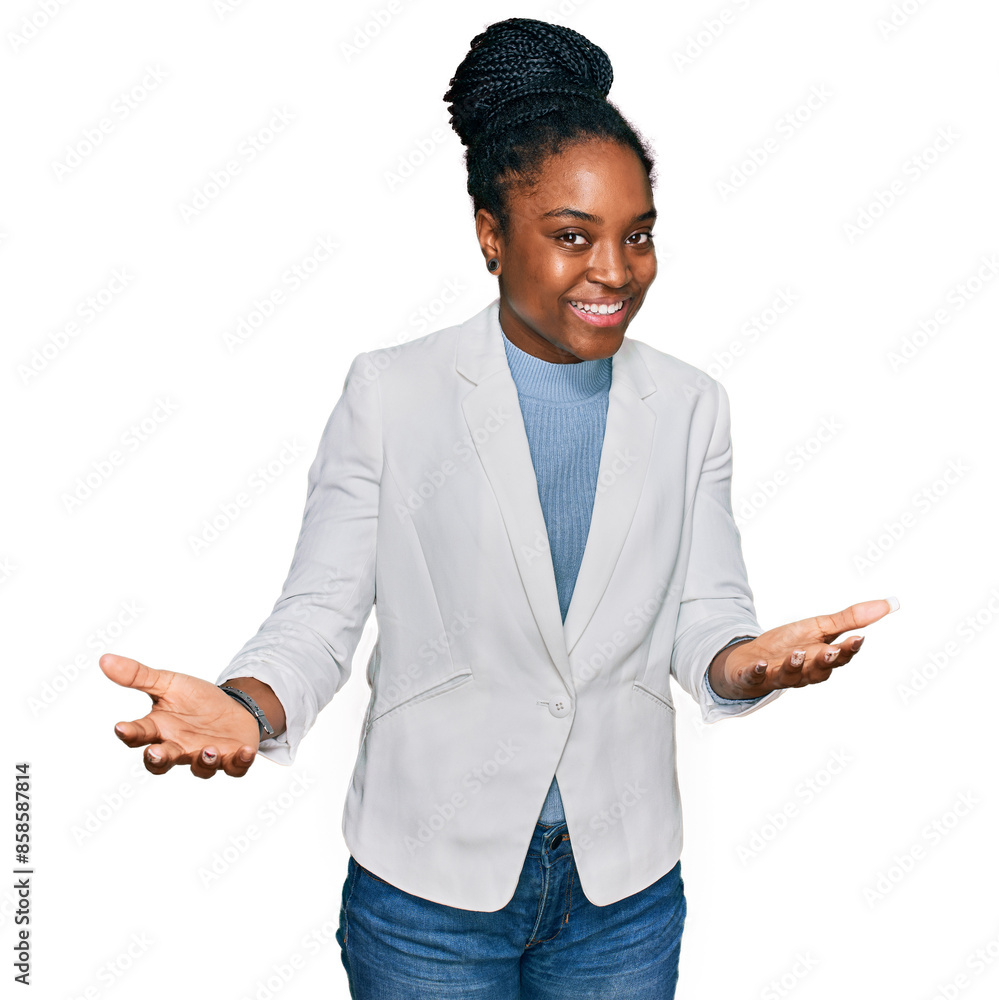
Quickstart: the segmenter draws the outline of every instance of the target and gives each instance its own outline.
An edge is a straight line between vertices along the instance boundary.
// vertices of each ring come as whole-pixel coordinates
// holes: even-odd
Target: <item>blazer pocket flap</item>
[[[654,690],[637,681],[633,685],[633,690],[638,691],[660,706],[675,714],[675,709],[670,697]]]
[[[392,715],[418,703],[437,696],[463,684],[472,679],[473,673],[471,668],[464,668],[453,673],[422,691],[416,693],[376,715],[368,722],[367,730],[378,722]]]

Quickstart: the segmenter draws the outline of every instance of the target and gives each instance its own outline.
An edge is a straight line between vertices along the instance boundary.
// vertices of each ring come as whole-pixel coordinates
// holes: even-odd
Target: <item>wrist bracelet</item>
[[[274,730],[268,721],[264,712],[250,696],[243,690],[232,686],[218,685],[221,689],[246,708],[257,719],[259,730],[259,741],[261,742],[266,738],[274,737]]]

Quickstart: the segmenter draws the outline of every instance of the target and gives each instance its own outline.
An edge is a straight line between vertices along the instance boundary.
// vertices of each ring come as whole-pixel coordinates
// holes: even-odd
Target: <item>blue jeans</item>
[[[337,937],[353,1000],[579,1000],[590,997],[607,1000],[673,1000],[686,905],[680,862],[649,887],[605,907],[594,906],[582,894],[565,822],[553,825],[537,824],[513,899],[499,911],[485,912],[452,907],[411,895],[385,882],[349,858]]]

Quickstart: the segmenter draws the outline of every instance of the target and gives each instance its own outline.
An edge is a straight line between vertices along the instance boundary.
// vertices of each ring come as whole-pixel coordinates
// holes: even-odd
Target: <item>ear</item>
[[[492,258],[499,258],[502,267],[503,239],[499,231],[498,222],[491,212],[486,209],[479,209],[476,213],[475,218],[476,234],[484,257],[487,261]]]

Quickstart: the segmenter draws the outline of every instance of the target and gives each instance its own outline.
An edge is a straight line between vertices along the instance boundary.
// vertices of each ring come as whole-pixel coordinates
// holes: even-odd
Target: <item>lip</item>
[[[602,315],[587,313],[577,309],[568,301],[566,303],[571,312],[589,325],[601,327],[609,327],[619,325],[629,313],[634,301],[634,296],[624,297],[624,306],[615,313]],[[605,296],[604,298],[580,300],[590,304],[612,304],[622,300],[622,297],[610,298]]]

